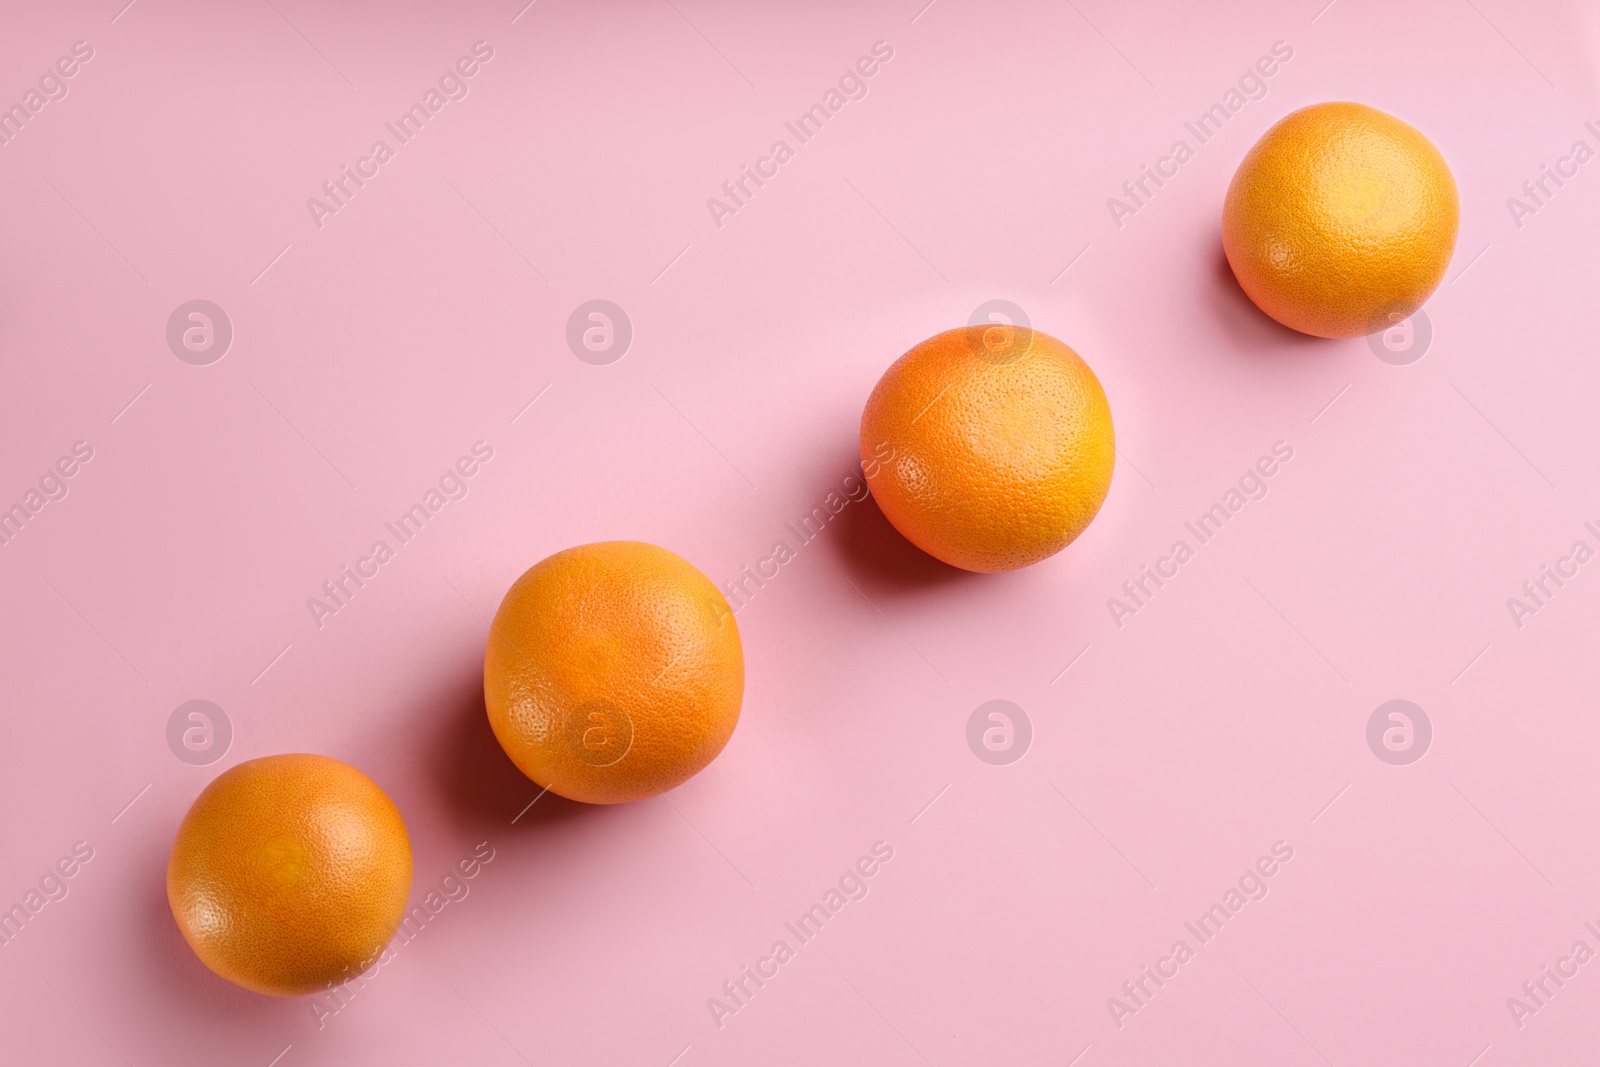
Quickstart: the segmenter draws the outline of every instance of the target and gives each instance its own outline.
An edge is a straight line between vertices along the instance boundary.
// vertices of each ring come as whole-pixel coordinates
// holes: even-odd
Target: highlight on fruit
[[[732,610],[715,584],[689,562],[660,546],[634,541],[613,541],[575,547],[554,554],[523,573],[506,594],[490,628],[484,659],[484,697],[491,729],[509,758],[531,781],[567,799],[594,804],[622,803],[651,797],[681,785],[709,765],[727,744],[738,722],[744,687],[744,653]]]
[[[387,948],[402,919],[412,884],[412,853],[404,820],[388,795],[361,771],[336,759],[313,754],[283,754],[248,760],[219,775],[198,796],[179,826],[167,869],[167,900],[181,933],[201,961],[217,975],[254,992],[283,997],[319,993],[367,971]]]
[[[1374,333],[1401,324],[1421,307],[1442,281],[1456,245],[1460,205],[1454,178],[1440,150],[1416,128],[1371,106],[1333,101],[1296,110],[1273,126],[1247,153],[1232,179],[1224,204],[1222,232],[1225,255],[1243,291],[1269,317],[1299,332],[1327,338],[1345,338]]]
[[[1061,551],[1087,529],[1109,493],[1116,453],[1109,402],[1096,375],[1074,349],[1046,333],[1021,325],[980,323],[938,334],[911,348],[885,372],[867,400],[860,425],[860,460],[872,494],[888,521],[919,549],[952,566],[985,574],[1033,565]]]

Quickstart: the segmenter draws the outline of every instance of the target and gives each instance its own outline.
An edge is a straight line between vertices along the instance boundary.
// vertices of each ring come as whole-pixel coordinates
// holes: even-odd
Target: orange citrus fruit
[[[1342,338],[1371,333],[1402,321],[1420,308],[1442,279],[1455,246],[1459,213],[1457,190],[1448,166],[1437,148],[1418,130],[1386,113],[1358,103],[1322,103],[1293,112],[1271,128],[1244,157],[1230,185],[1224,206],[1222,231],[1225,254],[1243,290],[1264,313],[1294,330],[1321,337]]]
[[[169,861],[166,883],[170,908],[183,935],[202,962],[220,976],[253,991],[276,996],[297,996],[324,990],[366,971],[384,950],[402,919],[412,883],[412,858],[408,833],[398,810],[384,791],[362,772],[338,760],[313,754],[284,754],[249,760],[221,774],[202,791],[180,825]]]
[[[738,722],[745,674],[740,636],[725,598],[705,575],[675,553],[645,542],[613,541],[575,547],[553,554],[524,573],[507,592],[491,626],[484,662],[485,701],[491,728],[512,762],[534,782],[568,799],[597,804],[623,803],[654,796],[682,784],[710,763],[724,748]]]
[[[912,348],[888,369],[869,396],[860,425],[860,456],[873,495],[888,520],[915,545],[944,562],[970,571],[999,572],[1031,565],[1060,551],[1090,525],[1108,493],[1116,456],[1111,414],[1102,386],[1088,365],[1069,346],[1041,332],[1010,325],[977,325],[943,332]]]

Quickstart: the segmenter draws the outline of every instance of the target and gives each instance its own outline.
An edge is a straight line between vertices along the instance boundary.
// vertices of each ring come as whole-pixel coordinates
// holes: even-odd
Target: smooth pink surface
[[[1519,627],[1506,603],[1600,520],[1594,292],[1600,161],[1518,221],[1506,202],[1600,121],[1595,14],[1580,3],[1014,3],[733,4],[694,0],[440,4],[102,0],[19,6],[0,35],[0,100],[18,99],[80,39],[95,55],[0,153],[7,221],[0,263],[0,504],[11,506],[80,439],[95,456],[0,554],[6,734],[0,900],[17,903],[80,840],[95,854],[0,952],[0,1044],[5,1062],[99,1064],[1117,1064],[1569,1064],[1600,1040],[1600,962],[1589,962],[1520,1020],[1506,1002],[1600,928],[1595,627],[1600,563],[1588,563]],[[520,571],[555,550],[594,539],[650,539],[731,582],[851,475],[863,398],[900,352],[999,297],[1084,354],[1110,395],[1122,457],[1103,513],[1077,544],[1039,567],[998,577],[955,573],[911,549],[868,501],[850,504],[739,610],[750,679],[740,729],[711,768],[668,797],[615,809],[540,799],[492,742],[479,689],[486,617]],[[495,859],[334,1015],[240,991],[205,971],[180,939],[163,897],[166,854],[181,814],[210,777],[245,758],[300,749],[350,760],[392,792],[414,834],[417,903],[483,841]],[[1240,156],[1283,113],[1328,98],[1363,100],[1416,124],[1445,152],[1462,192],[1462,233],[1447,281],[1427,306],[1433,347],[1410,366],[1380,362],[1366,341],[1313,341],[1277,327],[1246,302],[1221,258],[1219,205]],[[480,39],[494,58],[320,230],[305,204]],[[867,88],[719,229],[706,204],[879,40],[894,50]],[[312,598],[481,439],[495,456],[339,613],[315,625]],[[1120,629],[1106,605],[1279,440],[1294,459]],[[1279,40],[1293,58],[1120,229],[1106,205]],[[180,363],[163,337],[172,309],[199,297],[225,308],[236,336],[220,363]],[[564,341],[568,315],[593,297],[621,304],[636,335],[619,363],[581,363]],[[191,698],[220,704],[236,734],[220,762],[190,767],[167,748],[167,717]],[[1368,715],[1395,697],[1425,708],[1435,738],[1419,763],[1391,767],[1367,748]],[[1021,762],[992,767],[968,750],[967,717],[991,698],[1021,705],[1035,735]],[[1280,840],[1294,855],[1208,945],[1184,930]],[[880,840],[894,855],[809,944],[785,929]],[[1107,1004],[1182,937],[1195,956],[1120,1028]],[[706,1002],[783,938],[795,955],[719,1028]]]

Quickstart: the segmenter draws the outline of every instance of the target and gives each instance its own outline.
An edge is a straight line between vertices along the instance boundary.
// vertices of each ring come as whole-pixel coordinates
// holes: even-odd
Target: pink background
[[[1589,962],[1519,1027],[1506,1002],[1600,925],[1594,640],[1600,565],[1589,563],[1519,628],[1505,602],[1600,520],[1594,290],[1600,163],[1590,163],[1519,227],[1506,203],[1600,119],[1593,5],[1469,2],[1016,3],[734,4],[709,0],[424,4],[98,0],[25,6],[0,35],[0,99],[19,99],[79,39],[95,55],[0,153],[7,220],[0,264],[0,503],[9,508],[80,439],[95,456],[0,554],[6,729],[0,904],[17,903],[78,840],[95,855],[0,953],[0,1038],[7,1062],[300,1065],[544,1064],[1572,1064],[1600,1041],[1600,962]],[[519,572],[560,547],[613,537],[658,541],[729,582],[853,472],[860,405],[895,356],[999,297],[1081,351],[1110,395],[1122,458],[1101,517],[1075,545],[1042,565],[998,577],[956,573],[911,549],[868,502],[852,503],[739,611],[749,679],[741,726],[715,764],[669,797],[609,810],[545,798],[498,752],[483,717],[479,668],[488,615]],[[482,841],[496,858],[323,1027],[308,1002],[258,998],[212,976],[183,944],[164,903],[163,871],[176,823],[205,782],[239,760],[309,750],[353,761],[393,794],[414,835],[417,902]],[[1461,238],[1446,282],[1427,306],[1433,345],[1409,366],[1382,362],[1365,340],[1315,341],[1276,327],[1243,298],[1220,255],[1219,206],[1234,166],[1260,133],[1290,109],[1329,98],[1367,101],[1424,129],[1448,157],[1462,192]],[[719,230],[705,204],[880,39],[894,50],[868,87]],[[1295,450],[1269,487],[1119,629],[1106,604],[1278,440]],[[320,630],[305,604],[480,439],[495,459]],[[320,230],[305,202],[481,39],[495,57]],[[1294,57],[1120,229],[1106,205],[1278,40]],[[620,362],[590,366],[567,349],[567,316],[593,297],[622,305],[636,334]],[[220,362],[193,367],[167,349],[167,317],[196,297],[225,308],[236,336]],[[236,735],[220,761],[191,767],[167,748],[167,717],[191,698],[223,707]],[[1421,761],[1394,767],[1367,747],[1367,717],[1395,697],[1423,707],[1435,734]],[[967,718],[991,698],[1019,704],[1034,730],[1024,759],[994,767],[968,749]],[[894,856],[809,945],[784,930],[879,840]],[[1279,840],[1294,856],[1208,945],[1184,930]],[[796,955],[719,1029],[706,1002],[782,937]],[[1120,1028],[1106,1002],[1182,937],[1196,955]]]

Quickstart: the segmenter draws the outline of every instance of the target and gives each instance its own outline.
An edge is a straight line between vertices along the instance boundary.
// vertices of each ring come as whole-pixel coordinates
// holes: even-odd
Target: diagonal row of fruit
[[[492,731],[513,763],[536,784],[574,801],[609,805],[652,797],[686,782],[719,755],[738,723],[744,687],[743,652],[733,612],[717,586],[685,559],[654,545],[620,540],[566,549],[533,566],[509,589],[491,626],[484,663],[484,694]],[[866,403],[859,434],[862,470],[884,515],[915,546],[953,567],[990,573],[1027,567],[1061,551],[1089,526],[1109,491],[1116,453],[1109,402],[1090,366],[1065,343],[1027,327],[997,321],[946,331],[916,345],[886,371]],[[178,830],[166,877],[171,912],[198,957],[216,973],[248,989],[278,997],[316,993],[368,970],[389,944],[404,914],[412,881],[412,853],[401,813],[378,785],[348,764],[319,755],[287,754],[251,760],[222,773],[197,798]],[[1353,337],[1389,328],[1411,316],[1438,286],[1454,249],[1459,211],[1454,179],[1435,145],[1405,122],[1362,104],[1327,103],[1295,111],[1271,128],[1241,161],[1223,204],[1223,249],[1241,288],[1262,311],[1287,327],[1320,337]]]

